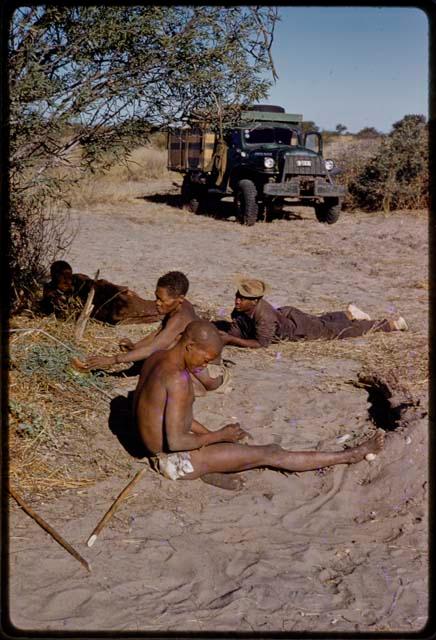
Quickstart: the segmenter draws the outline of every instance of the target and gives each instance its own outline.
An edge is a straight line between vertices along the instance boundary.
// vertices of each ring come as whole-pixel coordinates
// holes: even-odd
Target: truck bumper
[[[346,189],[344,186],[331,184],[321,179],[315,179],[313,185],[313,192],[309,194],[305,188],[304,192],[300,187],[300,180],[297,178],[286,182],[274,183],[268,183],[264,185],[263,193],[267,196],[294,197],[302,198],[306,197],[310,198],[317,197],[343,197],[346,193]]]

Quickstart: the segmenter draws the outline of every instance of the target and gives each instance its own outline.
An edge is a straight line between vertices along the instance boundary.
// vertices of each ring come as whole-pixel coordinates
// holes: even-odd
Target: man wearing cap
[[[263,298],[266,288],[264,281],[254,279],[244,279],[239,282],[235,300],[235,306],[231,314],[232,322],[215,321],[225,345],[251,348],[268,347],[271,343],[286,340],[290,341],[324,339],[341,339],[360,336],[370,332],[381,331],[388,332],[408,329],[407,324],[401,316],[394,320],[375,321],[353,304],[348,305],[347,310],[329,313],[317,316],[306,313],[294,307],[287,306],[276,309]]]

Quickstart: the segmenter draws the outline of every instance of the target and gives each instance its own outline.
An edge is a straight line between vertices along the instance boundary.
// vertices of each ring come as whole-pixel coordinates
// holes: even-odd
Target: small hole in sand
[[[370,406],[368,412],[370,418],[374,425],[386,431],[392,431],[396,429],[400,426],[400,421],[403,410],[409,405],[403,404],[392,407],[385,393],[379,388],[375,386],[372,386],[367,389]]]

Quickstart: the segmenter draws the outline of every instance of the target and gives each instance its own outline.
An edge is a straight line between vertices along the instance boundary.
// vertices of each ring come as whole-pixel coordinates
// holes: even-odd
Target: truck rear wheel
[[[254,225],[257,221],[259,209],[257,201],[257,190],[255,185],[251,180],[243,179],[238,183],[235,200],[238,218],[241,223],[250,226]]]
[[[336,223],[339,218],[341,211],[341,203],[339,198],[325,198],[324,202],[315,205],[315,210],[316,216],[319,222],[328,224],[332,224]]]

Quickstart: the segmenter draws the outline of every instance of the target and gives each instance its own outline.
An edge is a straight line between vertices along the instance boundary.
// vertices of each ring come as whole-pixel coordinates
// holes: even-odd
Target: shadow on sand
[[[127,397],[121,395],[114,398],[110,404],[110,410],[108,426],[110,430],[117,438],[122,447],[132,456],[140,459],[146,457],[148,453],[140,437],[137,427],[136,422],[133,418],[133,398],[134,392],[130,391]]]
[[[236,223],[235,208],[233,201],[218,198],[210,197],[208,203],[199,210],[196,215],[207,217],[219,220],[230,220]],[[171,207],[179,209],[184,209],[181,194],[167,193],[165,194],[154,194],[140,197],[140,199],[157,204],[164,204]],[[278,219],[293,220],[302,220],[305,218],[289,208],[272,212],[265,216],[260,213],[259,220],[268,223]]]

